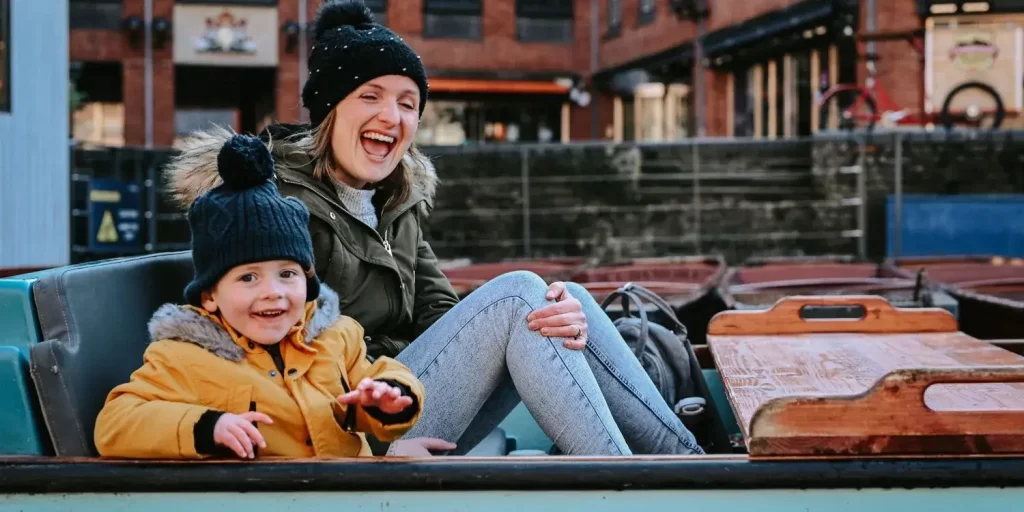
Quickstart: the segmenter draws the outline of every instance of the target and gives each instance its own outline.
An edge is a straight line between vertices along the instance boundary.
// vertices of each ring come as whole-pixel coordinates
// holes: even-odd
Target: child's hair
[[[307,302],[319,297],[320,285],[315,273],[312,242],[308,231],[309,211],[298,199],[282,197],[273,181],[274,161],[267,146],[257,138],[235,134],[222,146],[217,159],[218,171],[224,182],[196,199],[189,208],[188,217],[192,239],[192,258],[196,276],[185,289],[185,301],[195,306],[201,305],[201,292],[211,289],[232,267],[247,263],[282,259],[299,262],[307,276]]]

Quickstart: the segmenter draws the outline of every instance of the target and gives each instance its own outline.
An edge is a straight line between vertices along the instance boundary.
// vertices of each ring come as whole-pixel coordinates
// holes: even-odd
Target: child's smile
[[[208,311],[215,312],[219,311],[223,319],[235,329],[251,341],[265,345],[270,345],[281,341],[293,326],[298,324],[305,312],[306,279],[299,264],[289,260],[276,260],[237,266],[223,276],[211,292],[204,293],[203,305]]]

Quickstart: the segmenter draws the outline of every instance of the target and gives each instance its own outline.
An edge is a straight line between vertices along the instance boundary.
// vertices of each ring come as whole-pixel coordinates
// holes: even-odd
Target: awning
[[[488,80],[482,79],[438,78],[431,78],[429,82],[430,92],[469,93],[523,94],[569,94],[570,87],[559,84],[553,81]]]
[[[681,75],[689,76],[694,54],[692,43],[688,42],[657,53],[627,62],[616,66],[603,69],[594,75],[594,80],[614,89],[619,88],[618,84],[625,81],[633,82],[641,75],[646,76],[652,80],[657,80],[677,78]]]
[[[830,25],[829,21],[836,15],[846,12],[856,12],[857,2],[850,0],[804,0],[795,4],[707,34],[702,40],[702,49],[705,56],[710,59],[748,47],[762,45],[767,40],[819,25]]]

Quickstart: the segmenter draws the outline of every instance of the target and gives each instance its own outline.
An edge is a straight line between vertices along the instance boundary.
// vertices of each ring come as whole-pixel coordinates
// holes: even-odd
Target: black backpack
[[[733,450],[692,347],[687,337],[687,329],[678,319],[674,311],[659,295],[633,283],[628,283],[606,297],[601,306],[605,311],[614,300],[621,299],[622,315],[613,322],[620,334],[632,350],[668,405],[694,435],[697,441],[707,453],[732,453]],[[671,322],[671,330],[657,323],[648,321],[645,300],[656,307]],[[631,307],[637,311],[638,317],[633,317]]]

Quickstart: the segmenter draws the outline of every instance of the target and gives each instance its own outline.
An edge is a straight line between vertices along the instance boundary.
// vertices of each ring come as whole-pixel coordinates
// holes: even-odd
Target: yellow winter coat
[[[195,449],[194,426],[208,409],[238,414],[253,410],[267,414],[275,423],[257,425],[268,446],[259,449],[258,457],[347,457],[372,455],[362,432],[369,432],[382,441],[394,441],[406,432],[418,421],[426,390],[408,368],[394,360],[382,357],[371,363],[367,360],[362,327],[353,319],[339,315],[338,296],[324,285],[319,301],[307,304],[307,316],[280,344],[285,371],[279,371],[271,354],[235,331],[217,316],[189,306],[163,305],[154,315],[148,326],[153,340],[145,352],[143,366],[132,374],[130,381],[111,390],[95,424],[94,441],[101,456],[135,458],[203,458]],[[378,409],[373,415],[362,407],[341,405],[335,399],[365,377],[402,384],[414,398],[412,418],[392,425]]]

